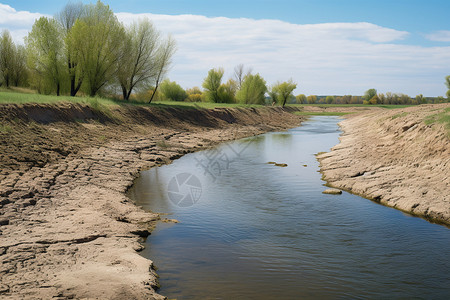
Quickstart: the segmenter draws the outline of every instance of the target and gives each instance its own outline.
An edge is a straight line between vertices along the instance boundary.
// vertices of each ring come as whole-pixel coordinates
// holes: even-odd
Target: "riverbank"
[[[401,109],[391,110],[384,110],[382,114],[378,112],[371,112],[366,114],[350,115],[340,123],[343,133],[337,146],[333,147],[331,152],[318,155],[323,175],[329,186],[346,190],[373,200],[380,203],[435,222],[450,225],[450,198],[449,194],[450,182],[450,137],[448,125],[449,104],[423,105]]]
[[[157,279],[151,261],[139,256],[142,238],[149,235],[159,215],[146,212],[132,203],[124,194],[142,170],[169,163],[187,153],[210,147],[218,143],[275,130],[281,130],[297,126],[303,119],[290,113],[291,108],[235,108],[199,109],[120,106],[99,110],[85,104],[48,104],[0,105],[0,262],[0,297],[8,299],[36,298],[40,299],[99,298],[114,299],[164,299],[156,293]]]

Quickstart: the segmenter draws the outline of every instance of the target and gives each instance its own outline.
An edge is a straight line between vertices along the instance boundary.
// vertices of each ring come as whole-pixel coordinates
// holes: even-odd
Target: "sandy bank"
[[[298,125],[302,119],[280,108],[247,108],[202,110],[169,108],[116,107],[105,113],[86,106],[73,104],[31,105],[0,105],[0,299],[64,299],[73,298],[118,299],[163,299],[154,291],[157,284],[151,262],[137,254],[142,248],[139,240],[148,235],[159,216],[142,210],[129,201],[125,193],[141,170],[170,162],[186,153],[209,147],[220,142],[269,131],[289,128]]]
[[[318,156],[324,176],[330,186],[347,190],[362,195],[380,203],[433,221],[450,225],[450,138],[443,123],[429,121],[438,116],[449,112],[450,104],[424,105],[402,109],[386,110],[351,116],[340,123],[343,133],[340,139],[340,144],[334,147],[331,152],[322,154]]]

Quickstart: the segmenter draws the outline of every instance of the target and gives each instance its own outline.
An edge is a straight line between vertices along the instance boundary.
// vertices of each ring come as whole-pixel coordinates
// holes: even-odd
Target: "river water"
[[[142,255],[154,261],[160,277],[160,293],[171,299],[332,299],[340,298],[371,299],[389,298],[420,299],[450,299],[450,229],[377,204],[363,198],[345,192],[341,195],[322,195],[324,188],[315,154],[329,149],[338,143],[339,131],[337,117],[313,117],[300,127],[284,132],[269,133],[221,145],[215,149],[188,154],[171,164],[143,172],[129,193],[131,198],[146,209],[167,214],[167,218],[179,220],[179,224],[159,223],[148,240]],[[276,166],[267,162],[286,163],[287,167]]]

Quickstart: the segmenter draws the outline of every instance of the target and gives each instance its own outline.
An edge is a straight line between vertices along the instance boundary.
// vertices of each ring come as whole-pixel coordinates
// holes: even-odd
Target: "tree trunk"
[[[129,96],[127,92],[127,91],[126,87],[122,85],[122,89],[123,97],[124,100],[128,100]]]
[[[151,97],[149,101],[149,103],[151,103],[157,91],[158,85],[156,85]]]
[[[60,96],[60,83],[57,83],[57,92],[56,90],[57,96]]]

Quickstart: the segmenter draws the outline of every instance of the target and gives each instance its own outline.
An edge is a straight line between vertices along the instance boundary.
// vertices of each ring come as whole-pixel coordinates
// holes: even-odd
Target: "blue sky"
[[[126,24],[143,17],[149,17],[164,34],[171,33],[178,42],[178,49],[169,78],[186,87],[199,86],[208,69],[215,67],[225,67],[225,76],[231,76],[233,66],[243,63],[262,75],[271,85],[274,81],[292,78],[300,84],[297,93],[314,94],[362,94],[366,89],[374,87],[381,92],[407,93],[411,96],[421,93],[430,96],[445,95],[444,76],[450,75],[450,0],[430,0],[426,1],[410,0],[302,0],[298,1],[280,0],[247,1],[243,0],[214,1],[200,0],[151,0],[105,1],[117,14],[120,20]],[[7,12],[11,18],[2,18],[0,9],[0,29],[10,29],[17,40],[22,39],[31,26],[25,19],[26,11],[30,20],[41,14],[53,15],[63,7],[64,1],[10,1],[0,0],[0,4],[8,5],[17,13]],[[19,15],[25,18],[20,22],[12,19]]]

